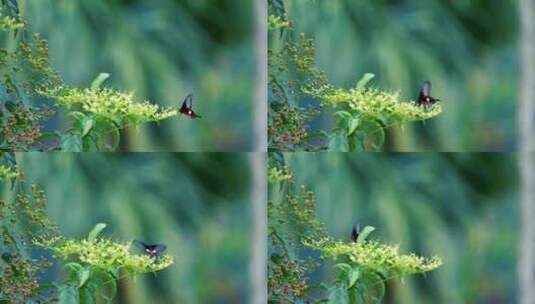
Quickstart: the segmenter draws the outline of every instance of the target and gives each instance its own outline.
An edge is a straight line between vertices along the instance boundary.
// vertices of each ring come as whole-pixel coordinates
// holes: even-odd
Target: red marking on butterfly
[[[420,91],[419,96],[417,102],[416,100],[417,105],[421,105],[425,106],[432,105],[439,101],[440,101],[440,99],[432,97],[430,94],[431,90],[431,84],[429,81],[425,81],[421,90]]]
[[[179,113],[183,114],[193,119],[197,118],[201,118],[201,116],[195,113],[192,109],[193,96],[194,95],[190,94],[188,95],[187,95],[182,104],[182,105],[179,110]]]

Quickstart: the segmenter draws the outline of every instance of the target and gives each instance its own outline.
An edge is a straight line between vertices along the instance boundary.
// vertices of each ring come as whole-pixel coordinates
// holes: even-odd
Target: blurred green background
[[[42,187],[48,198],[49,217],[58,224],[65,237],[84,238],[96,223],[103,222],[109,224],[103,235],[119,240],[141,239],[149,243],[163,243],[168,245],[167,253],[174,257],[175,263],[169,268],[161,272],[137,276],[135,280],[125,279],[120,281],[118,303],[245,303],[248,296],[249,282],[248,276],[250,223],[249,218],[249,174],[247,154],[197,153],[130,153],[122,154],[86,153],[82,154],[68,153],[24,153],[17,155],[17,159],[28,183],[36,183]],[[42,279],[46,281],[63,279],[64,272],[56,267]]]
[[[518,91],[517,9],[516,1],[510,0],[497,1],[395,0],[367,1],[341,0],[320,1],[314,0],[290,0],[285,2],[289,18],[294,21],[295,36],[302,31],[315,40],[317,63],[335,86],[351,88],[364,73],[376,74],[373,85],[389,91],[400,91],[402,100],[415,100],[424,80],[430,80],[433,86],[432,95],[443,100],[444,112],[438,117],[424,123],[412,123],[403,129],[395,128],[388,131],[386,151],[514,151],[517,144],[515,119]],[[335,126],[331,115],[324,115],[312,123],[313,128],[329,130]]]
[[[353,222],[377,227],[371,238],[394,245],[398,244],[402,253],[414,252],[419,255],[442,257],[444,264],[439,269],[427,274],[407,277],[404,281],[394,280],[388,283],[385,303],[517,303],[516,262],[518,234],[518,224],[516,155],[499,153],[390,153],[353,155],[344,153],[314,154],[297,153],[285,155],[287,164],[294,174],[296,185],[304,184],[310,190],[314,192],[317,200],[317,216],[326,226],[331,235],[337,239],[349,241]],[[313,282],[333,282],[335,274],[332,270],[332,263],[328,262],[311,276]]]
[[[252,0],[202,1],[172,0],[93,0],[89,1],[73,0],[51,0],[29,1],[20,0],[22,16],[29,21],[29,31],[39,33],[49,41],[51,62],[54,68],[59,71],[67,84],[88,87],[93,79],[101,72],[111,73],[111,77],[106,84],[122,91],[134,91],[136,100],[147,100],[165,106],[178,106],[189,92],[194,94],[194,110],[204,117],[198,120],[189,120],[185,116],[168,119],[159,125],[153,124],[144,126],[136,130],[131,128],[123,133],[121,149],[127,151],[252,151],[252,94],[254,65]],[[66,121],[60,117],[47,127],[65,127]]]

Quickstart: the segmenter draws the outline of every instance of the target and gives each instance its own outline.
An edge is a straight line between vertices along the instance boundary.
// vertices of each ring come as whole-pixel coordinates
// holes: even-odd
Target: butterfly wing
[[[151,246],[151,250],[155,252],[155,255],[159,255],[164,252],[167,248],[167,246],[162,244],[156,244]]]
[[[431,95],[431,83],[429,81],[425,81],[422,88],[421,93],[424,97],[427,97]]]
[[[149,246],[145,243],[141,241],[137,240],[133,240],[132,244],[133,244],[138,248],[143,251],[145,251],[148,247]]]
[[[179,110],[180,113],[187,113],[188,108],[189,109],[187,104],[188,100],[188,99],[190,96],[189,94],[184,100],[182,104],[180,109]]]
[[[356,223],[353,227],[351,235],[351,240],[356,243],[359,235],[360,229],[360,224]]]
[[[189,109],[193,108],[192,107],[193,98],[193,94],[189,94],[185,99],[185,101],[184,101]],[[189,100],[189,104],[188,102]]]

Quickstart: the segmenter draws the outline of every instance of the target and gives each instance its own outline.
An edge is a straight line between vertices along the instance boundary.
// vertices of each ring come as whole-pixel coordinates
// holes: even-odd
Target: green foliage
[[[122,92],[109,88],[101,88],[102,84],[110,75],[102,72],[93,82],[90,88],[82,89],[65,85],[49,63],[47,41],[34,34],[27,42],[26,22],[12,16],[4,16],[0,9],[0,29],[10,42],[6,48],[0,48],[0,95],[3,105],[0,109],[0,148],[7,150],[22,151],[34,150],[91,151],[112,151],[117,149],[120,139],[120,130],[128,126],[136,127],[144,123],[159,122],[177,115],[177,110],[170,108],[162,109],[158,106],[147,101],[134,103],[133,93]],[[71,120],[71,128],[65,131],[61,130],[43,132],[43,124],[54,115],[56,111],[64,112]],[[43,98],[50,99],[54,107],[50,108],[42,102]],[[10,33],[17,34],[12,39]]]
[[[111,303],[117,291],[117,284],[123,271],[130,276],[163,270],[173,263],[172,257],[165,255],[155,258],[130,252],[130,243],[119,243],[99,237],[106,225],[101,223],[95,225],[86,239],[78,240],[68,239],[61,235],[58,228],[49,218],[47,212],[47,196],[37,185],[26,186],[22,173],[17,169],[13,154],[4,154],[0,159],[0,178],[4,185],[11,181],[10,199],[0,200],[0,241],[3,245],[0,249],[0,302],[7,301],[11,303],[38,303],[42,301],[56,300],[60,303]],[[33,258],[35,248],[45,248],[51,250],[54,256],[62,259],[69,278],[61,284],[55,282],[43,284],[38,275],[45,269],[51,266],[51,262],[43,257]]]
[[[145,123],[136,127],[122,129],[120,149],[126,151],[246,151],[253,150],[253,95],[255,65],[254,54],[254,25],[253,2],[240,0],[191,2],[170,0],[152,1],[110,1],[104,0],[67,2],[46,0],[42,1],[26,1],[21,13],[28,20],[32,30],[48,38],[50,46],[50,57],[56,70],[60,72],[65,83],[81,89],[88,87],[96,75],[103,71],[112,75],[105,85],[126,92],[135,92],[136,100],[149,100],[163,108],[178,106],[187,94],[193,93],[195,97],[193,104],[194,110],[209,119],[191,120],[181,116],[155,123]],[[48,122],[47,129],[61,129],[71,125],[71,119],[65,115],[59,115]]]
[[[440,103],[427,107],[418,106],[415,102],[400,102],[398,93],[390,93],[372,88],[366,88],[367,83],[373,78],[374,74],[365,74],[357,83],[356,88],[348,89],[334,89],[327,92],[309,92],[311,96],[315,96],[325,104],[335,109],[340,109],[333,114],[337,119],[337,127],[329,136],[328,150],[333,151],[353,151],[380,150],[384,144],[387,128],[391,126],[400,125],[416,121],[424,121],[440,114],[442,110]]]
[[[396,278],[402,278],[408,275],[427,272],[437,268],[443,263],[437,256],[429,259],[410,254],[406,255],[399,254],[398,247],[367,240],[375,228],[367,225],[360,233],[356,243],[349,243],[337,241],[329,235],[323,223],[316,218],[316,202],[312,192],[300,185],[298,194],[293,192],[293,177],[288,168],[274,165],[271,159],[272,166],[268,169],[270,184],[270,198],[268,204],[269,240],[268,282],[270,303],[300,303],[304,301],[335,303],[380,303],[385,293],[387,281]],[[303,260],[302,256],[308,249],[321,254],[321,259],[330,258],[341,261],[333,266],[338,272],[337,279],[332,283],[312,284],[310,277],[322,262],[310,257]]]
[[[0,250],[0,301],[7,300],[14,303],[33,303],[39,298],[46,287],[40,285],[38,278],[39,274],[51,265],[49,261],[42,257],[34,258],[31,254],[31,239],[37,236],[52,238],[58,234],[57,227],[49,221],[46,212],[47,201],[43,191],[35,185],[27,186],[24,181],[23,174],[17,169],[14,156],[4,153],[0,157],[1,167],[0,174],[1,186],[5,187],[10,183],[12,191],[8,197],[0,200],[0,241],[1,245]]]
[[[107,88],[100,88],[101,85],[110,75],[102,72],[92,83],[90,88],[83,89],[71,88],[60,86],[41,92],[42,95],[55,100],[56,105],[64,107],[69,110],[68,116],[72,119],[72,128],[65,133],[61,135],[61,149],[68,151],[85,151],[116,150],[120,140],[120,130],[127,125],[135,127],[148,122],[157,122],[177,115],[177,110],[172,108],[162,109],[158,106],[145,101],[141,103],[133,101],[133,93],[126,93]]]
[[[97,303],[103,302],[111,303],[116,294],[121,271],[125,271],[127,275],[132,276],[143,273],[160,271],[170,266],[173,262],[172,257],[166,255],[155,258],[143,255],[129,253],[131,243],[123,244],[97,237],[107,225],[99,222],[91,231],[86,239],[78,240],[67,240],[61,237],[50,239],[36,238],[32,241],[37,246],[51,250],[55,257],[63,258],[64,266],[68,273],[68,280],[58,286],[58,291],[60,303]]]
[[[516,66],[504,63],[515,61],[518,37],[517,6],[516,1],[505,1],[498,7],[484,1],[456,2],[446,2],[442,0],[364,1],[333,0],[329,1],[285,1],[286,10],[292,20],[293,31],[299,33],[303,32],[316,41],[316,62],[337,87],[351,88],[357,78],[368,72],[376,74],[376,87],[388,91],[399,91],[401,101],[415,99],[424,80],[430,80],[433,85],[432,95],[443,100],[442,106],[444,111],[438,116],[423,123],[411,123],[389,127],[386,133],[386,143],[382,148],[392,151],[513,151],[517,140],[516,116],[518,95],[518,75]],[[315,120],[314,130],[332,130],[337,120],[332,118],[331,113],[326,113],[321,120]]]
[[[401,102],[398,94],[367,87],[368,82],[376,75],[367,73],[358,81],[355,88],[345,89],[336,87],[330,83],[324,72],[316,66],[316,51],[313,40],[301,33],[296,40],[290,23],[286,18],[284,10],[272,8],[273,13],[268,19],[270,31],[280,30],[283,34],[280,38],[270,35],[270,47],[268,51],[268,61],[270,116],[268,130],[270,151],[314,150],[349,151],[380,150],[384,144],[386,130],[393,126],[401,126],[410,122],[426,120],[438,115],[442,110],[440,105],[435,105],[429,108],[417,106],[413,101]],[[309,121],[329,109],[336,111],[333,115],[336,121],[336,128],[326,131],[310,131]],[[310,98],[320,102],[318,108],[310,107],[307,111],[297,105],[304,103],[312,104]]]
[[[409,275],[422,273],[434,270],[442,265],[441,259],[437,257],[428,259],[414,254],[400,255],[397,246],[390,246],[374,241],[366,241],[367,236],[373,231],[374,227],[366,226],[363,231],[367,233],[360,234],[356,243],[336,242],[323,243],[314,241],[303,244],[321,252],[322,258],[332,258],[336,260],[341,259],[345,262],[335,264],[334,268],[338,270],[337,280],[333,286],[328,287],[329,293],[329,303],[381,303],[386,289],[386,282],[391,279],[403,277]]]

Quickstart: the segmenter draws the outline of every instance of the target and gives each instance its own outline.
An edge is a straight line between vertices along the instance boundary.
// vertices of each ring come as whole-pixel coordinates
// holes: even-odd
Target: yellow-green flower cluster
[[[269,15],[268,18],[268,29],[271,30],[276,30],[290,27],[290,22],[279,16],[271,15]]]
[[[414,254],[403,255],[399,253],[399,248],[396,246],[389,246],[373,241],[368,241],[361,243],[354,243],[332,242],[317,246],[319,244],[308,244],[321,251],[322,257],[338,259],[342,257],[346,257],[353,263],[359,266],[374,270],[390,277],[427,272],[436,269],[442,265],[441,259],[437,257],[427,258],[418,256]]]
[[[8,167],[1,165],[0,166],[0,179],[4,179],[9,180],[16,178],[19,176],[19,173],[17,169],[12,167]]]
[[[290,181],[293,179],[293,175],[287,167],[280,168],[274,167],[270,167],[268,170],[268,179],[270,183],[281,182]]]
[[[1,8],[0,9],[0,31],[10,31],[20,29],[25,27],[25,23],[21,20],[17,20],[17,19],[10,16],[4,16],[4,15]]]
[[[55,256],[62,257],[66,259],[75,257],[81,262],[104,269],[119,269],[123,268],[134,273],[143,273],[160,271],[170,266],[173,262],[173,258],[168,255],[164,255],[157,258],[153,258],[147,255],[130,254],[130,243],[124,244],[117,243],[110,240],[102,239],[91,241],[85,240],[61,240],[53,243],[34,241],[36,245],[48,248],[53,251]]]
[[[321,96],[323,103],[329,105],[336,107],[343,104],[348,106],[350,110],[358,113],[366,117],[379,120],[388,125],[398,123],[403,123],[413,121],[425,120],[436,116],[442,112],[442,108],[440,104],[436,104],[429,107],[418,106],[415,102],[400,102],[398,93],[391,93],[370,88],[362,89],[353,89],[334,89]]]
[[[138,102],[134,102],[134,98],[133,93],[121,92],[108,88],[84,89],[60,87],[54,88],[49,88],[42,91],[42,95],[55,99],[56,104],[70,108],[74,106],[80,106],[84,111],[92,113],[100,117],[115,121],[121,121],[135,125],[147,122],[163,120],[178,114],[177,109],[167,108],[161,108],[157,105],[149,103],[148,101]]]

